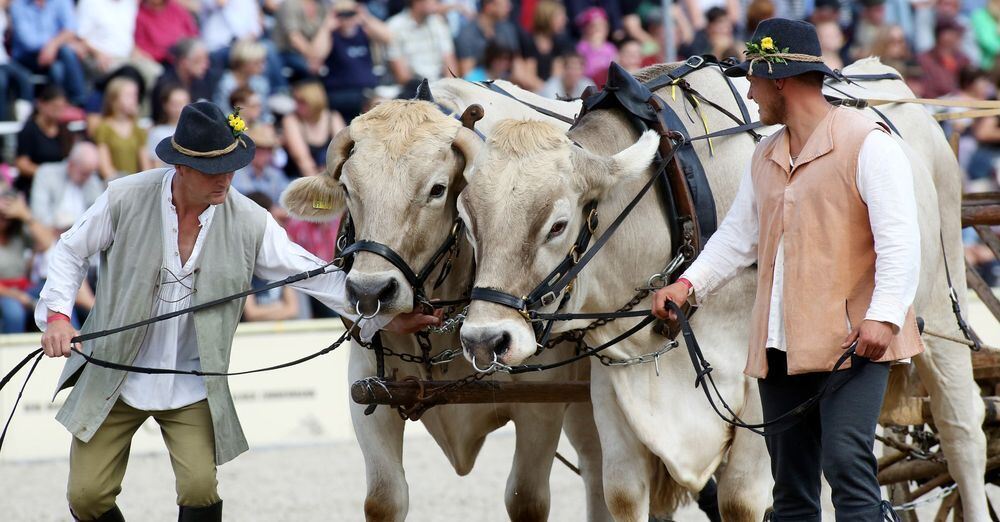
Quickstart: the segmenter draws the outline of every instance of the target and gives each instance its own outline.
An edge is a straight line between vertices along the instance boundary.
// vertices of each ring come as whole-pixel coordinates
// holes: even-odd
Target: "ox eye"
[[[548,234],[547,233],[546,241],[551,240],[563,234],[567,227],[567,221],[561,220],[552,225]]]
[[[446,186],[442,184],[434,184],[430,191],[430,199],[436,199],[441,197],[445,194],[446,190]]]

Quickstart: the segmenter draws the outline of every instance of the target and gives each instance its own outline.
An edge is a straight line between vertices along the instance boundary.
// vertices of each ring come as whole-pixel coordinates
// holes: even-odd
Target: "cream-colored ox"
[[[914,304],[917,315],[924,318],[927,330],[962,338],[950,304],[944,261],[945,253],[954,286],[963,310],[968,311],[965,266],[961,236],[961,211],[962,173],[950,146],[936,121],[921,106],[909,104],[894,104],[878,107],[900,132],[913,166],[921,231],[921,278]],[[912,367],[931,397],[931,409],[949,471],[958,485],[966,521],[984,522],[989,520],[984,480],[987,455],[985,434],[982,429],[985,414],[979,388],[974,380],[970,352],[966,346],[924,335],[925,353],[915,359]],[[914,94],[901,80],[881,80],[835,85],[841,91],[860,98],[891,99],[913,98]],[[842,71],[849,75],[899,73],[874,57],[856,62]],[[906,401],[903,379],[893,378],[883,409],[883,421],[889,420],[893,407]],[[896,366],[893,373],[911,373],[909,366]],[[842,93],[827,88],[827,94],[844,98]],[[872,111],[866,111],[874,118],[879,119]]]
[[[295,181],[283,195],[282,201],[291,214],[310,220],[331,220],[348,208],[354,221],[357,238],[377,241],[395,250],[415,272],[425,265],[448,235],[456,218],[456,197],[465,185],[464,174],[481,145],[481,138],[428,101],[389,101],[359,117],[334,137],[328,152],[328,170],[322,175]],[[511,520],[546,520],[549,509],[549,476],[567,406],[561,404],[438,405],[420,418],[460,476],[469,473],[487,434],[512,420],[516,426],[516,448],[504,498]],[[364,510],[368,521],[402,521],[407,515],[409,496],[402,463],[404,421],[391,407],[378,407],[370,417],[363,414],[364,407],[352,403],[352,420],[366,463],[368,490]],[[363,311],[379,310],[379,321],[412,309],[414,293],[400,271],[381,257],[364,251],[357,255],[347,280],[348,290]],[[567,432],[579,454],[586,487],[589,519],[597,521],[610,519],[603,498],[600,449],[588,404],[568,415]],[[431,299],[456,299],[468,293],[472,279],[472,250],[463,234],[452,272],[439,289],[432,288],[440,268],[433,271],[424,290]],[[434,380],[458,379],[472,373],[472,367],[462,358],[427,371],[424,366],[387,357],[385,374],[398,380],[410,376]],[[349,372],[351,383],[376,374],[374,354],[363,347],[352,343]],[[421,356],[415,337],[382,333],[385,345],[396,352]],[[459,346],[458,333],[431,335],[434,355]],[[575,368],[559,372],[520,377],[516,380],[575,380]],[[524,112],[524,108],[512,100],[487,104],[506,109],[493,111],[506,117]],[[545,356],[551,359],[569,356],[571,348],[562,347]],[[489,112],[480,127],[488,129],[492,123]],[[502,97],[479,88],[481,97]],[[509,376],[497,375],[489,379],[511,380]]]
[[[515,295],[525,295],[567,254],[583,223],[582,209],[590,200],[599,200],[600,234],[650,176],[657,139],[651,132],[640,137],[620,111],[598,110],[586,114],[568,136],[541,122],[500,122],[478,157],[458,208],[473,235],[477,266],[476,287],[496,288]],[[660,357],[657,363],[611,368],[592,364],[591,398],[603,450],[605,496],[615,521],[646,522],[648,515],[669,512],[678,492],[697,492],[714,472],[718,478],[720,508],[725,520],[759,521],[770,500],[769,460],[761,436],[732,428],[715,416],[701,391],[694,388],[695,374],[683,346]],[[921,219],[923,270],[915,308],[931,328],[959,336],[949,305],[938,232],[942,224],[951,267],[963,267],[958,227],[960,178],[956,163],[934,121],[919,111],[902,108],[889,111],[913,147],[910,152]],[[960,481],[967,515],[976,521],[985,516],[982,480],[985,454],[982,430],[982,403],[975,391],[967,347],[927,340],[928,352],[914,361],[928,388],[952,473]],[[670,258],[670,239],[658,197],[646,196],[594,260],[579,274],[565,312],[597,312],[615,310],[627,302],[650,275],[659,272]],[[743,376],[749,316],[755,290],[755,273],[748,269],[705,303],[691,321],[722,394],[738,415],[748,422],[760,421],[759,398],[752,379]],[[471,305],[461,336],[468,357],[484,361],[497,355],[504,364],[518,365],[536,351],[533,330],[515,310],[479,300]],[[714,140],[714,156],[702,140],[694,145],[708,173],[720,221],[731,204],[755,143],[743,135]],[[686,78],[703,95],[739,114],[725,81],[717,70],[703,69]],[[666,340],[647,329],[604,352],[621,360],[660,350]],[[636,323],[621,319],[587,335],[590,346],[604,343]],[[706,109],[707,126],[713,131],[734,126],[733,121]],[[642,70],[636,77],[646,81],[674,67],[665,64]],[[951,270],[957,290],[964,301],[965,283],[961,268]],[[691,136],[703,133],[701,120],[684,118]],[[685,109],[665,89],[657,93],[683,115]],[[860,73],[883,68],[871,62],[844,71]],[[559,324],[557,331],[583,326],[583,322]],[[737,88],[745,95],[747,83],[738,79]],[[895,87],[900,98],[913,96]],[[635,308],[649,306],[648,299]]]

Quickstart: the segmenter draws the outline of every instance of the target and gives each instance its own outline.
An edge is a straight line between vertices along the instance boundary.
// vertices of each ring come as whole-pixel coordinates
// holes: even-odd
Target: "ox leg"
[[[599,429],[602,453],[604,494],[609,511],[616,522],[647,522],[649,515],[650,489],[650,480],[652,473],[652,455],[633,432],[625,415],[619,406],[614,391],[607,379],[596,377],[603,372],[597,371],[592,374],[595,378],[591,386],[591,394],[595,421]]]
[[[352,423],[365,462],[367,485],[367,493],[364,505],[366,522],[404,522],[408,509],[408,489],[402,464],[403,435],[405,423],[394,410],[386,406],[379,406],[372,415],[364,415],[364,406],[352,402],[350,408]],[[375,374],[375,367],[366,353],[359,353],[364,349],[352,344],[348,381],[352,382]]]
[[[985,522],[989,521],[984,480],[985,465],[987,457],[986,438],[982,429],[985,413],[978,386],[974,380],[971,359],[968,348],[957,344],[924,337],[926,352],[914,360],[922,382],[930,393],[932,415],[940,436],[943,452],[948,464],[948,471],[959,487],[966,522]],[[933,327],[939,331],[950,331],[945,328]]]
[[[516,413],[515,424],[516,444],[512,468],[508,478],[505,499],[507,510],[511,520],[530,522],[547,520],[550,507],[550,486],[549,481],[552,465],[559,440],[565,405],[538,405],[526,407]]]
[[[773,482],[764,438],[748,430],[735,428],[734,437],[728,453],[728,460],[718,473],[719,479],[719,502],[722,519],[727,522],[737,521],[758,522],[763,518],[765,512],[772,504],[771,494]],[[746,404],[740,415],[743,420],[752,423],[761,422],[763,418],[759,393],[748,392]]]
[[[563,424],[563,429],[578,455],[578,464],[586,491],[587,517],[587,522],[607,522],[612,520],[605,501],[602,477],[602,455],[599,437],[593,415],[593,411],[590,403],[573,403],[568,407]]]

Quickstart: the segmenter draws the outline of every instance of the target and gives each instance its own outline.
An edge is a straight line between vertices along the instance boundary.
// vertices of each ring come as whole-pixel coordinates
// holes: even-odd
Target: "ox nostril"
[[[363,290],[359,287],[355,281],[348,279],[346,283],[346,291],[349,303],[355,303],[359,302],[360,298],[359,296],[363,294]]]
[[[378,292],[378,300],[384,303],[390,302],[395,297],[398,290],[398,284],[395,278],[390,278],[382,287]]]
[[[504,331],[501,335],[495,338],[493,345],[493,351],[498,357],[502,356],[509,350],[511,343],[511,337],[508,332]]]

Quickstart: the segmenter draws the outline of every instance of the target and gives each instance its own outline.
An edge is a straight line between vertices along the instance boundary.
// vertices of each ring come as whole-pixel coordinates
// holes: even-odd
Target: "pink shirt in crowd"
[[[609,42],[605,42],[601,45],[597,47],[593,47],[589,42],[582,40],[577,44],[576,51],[583,57],[584,63],[584,74],[596,82],[598,85],[602,85],[608,69],[611,63],[617,56],[617,51],[615,46]]]
[[[164,62],[168,57],[170,48],[180,40],[189,37],[197,37],[199,32],[195,21],[189,12],[174,0],[167,0],[161,7],[153,7],[147,2],[141,2],[138,12],[135,29],[135,46],[158,62]]]

